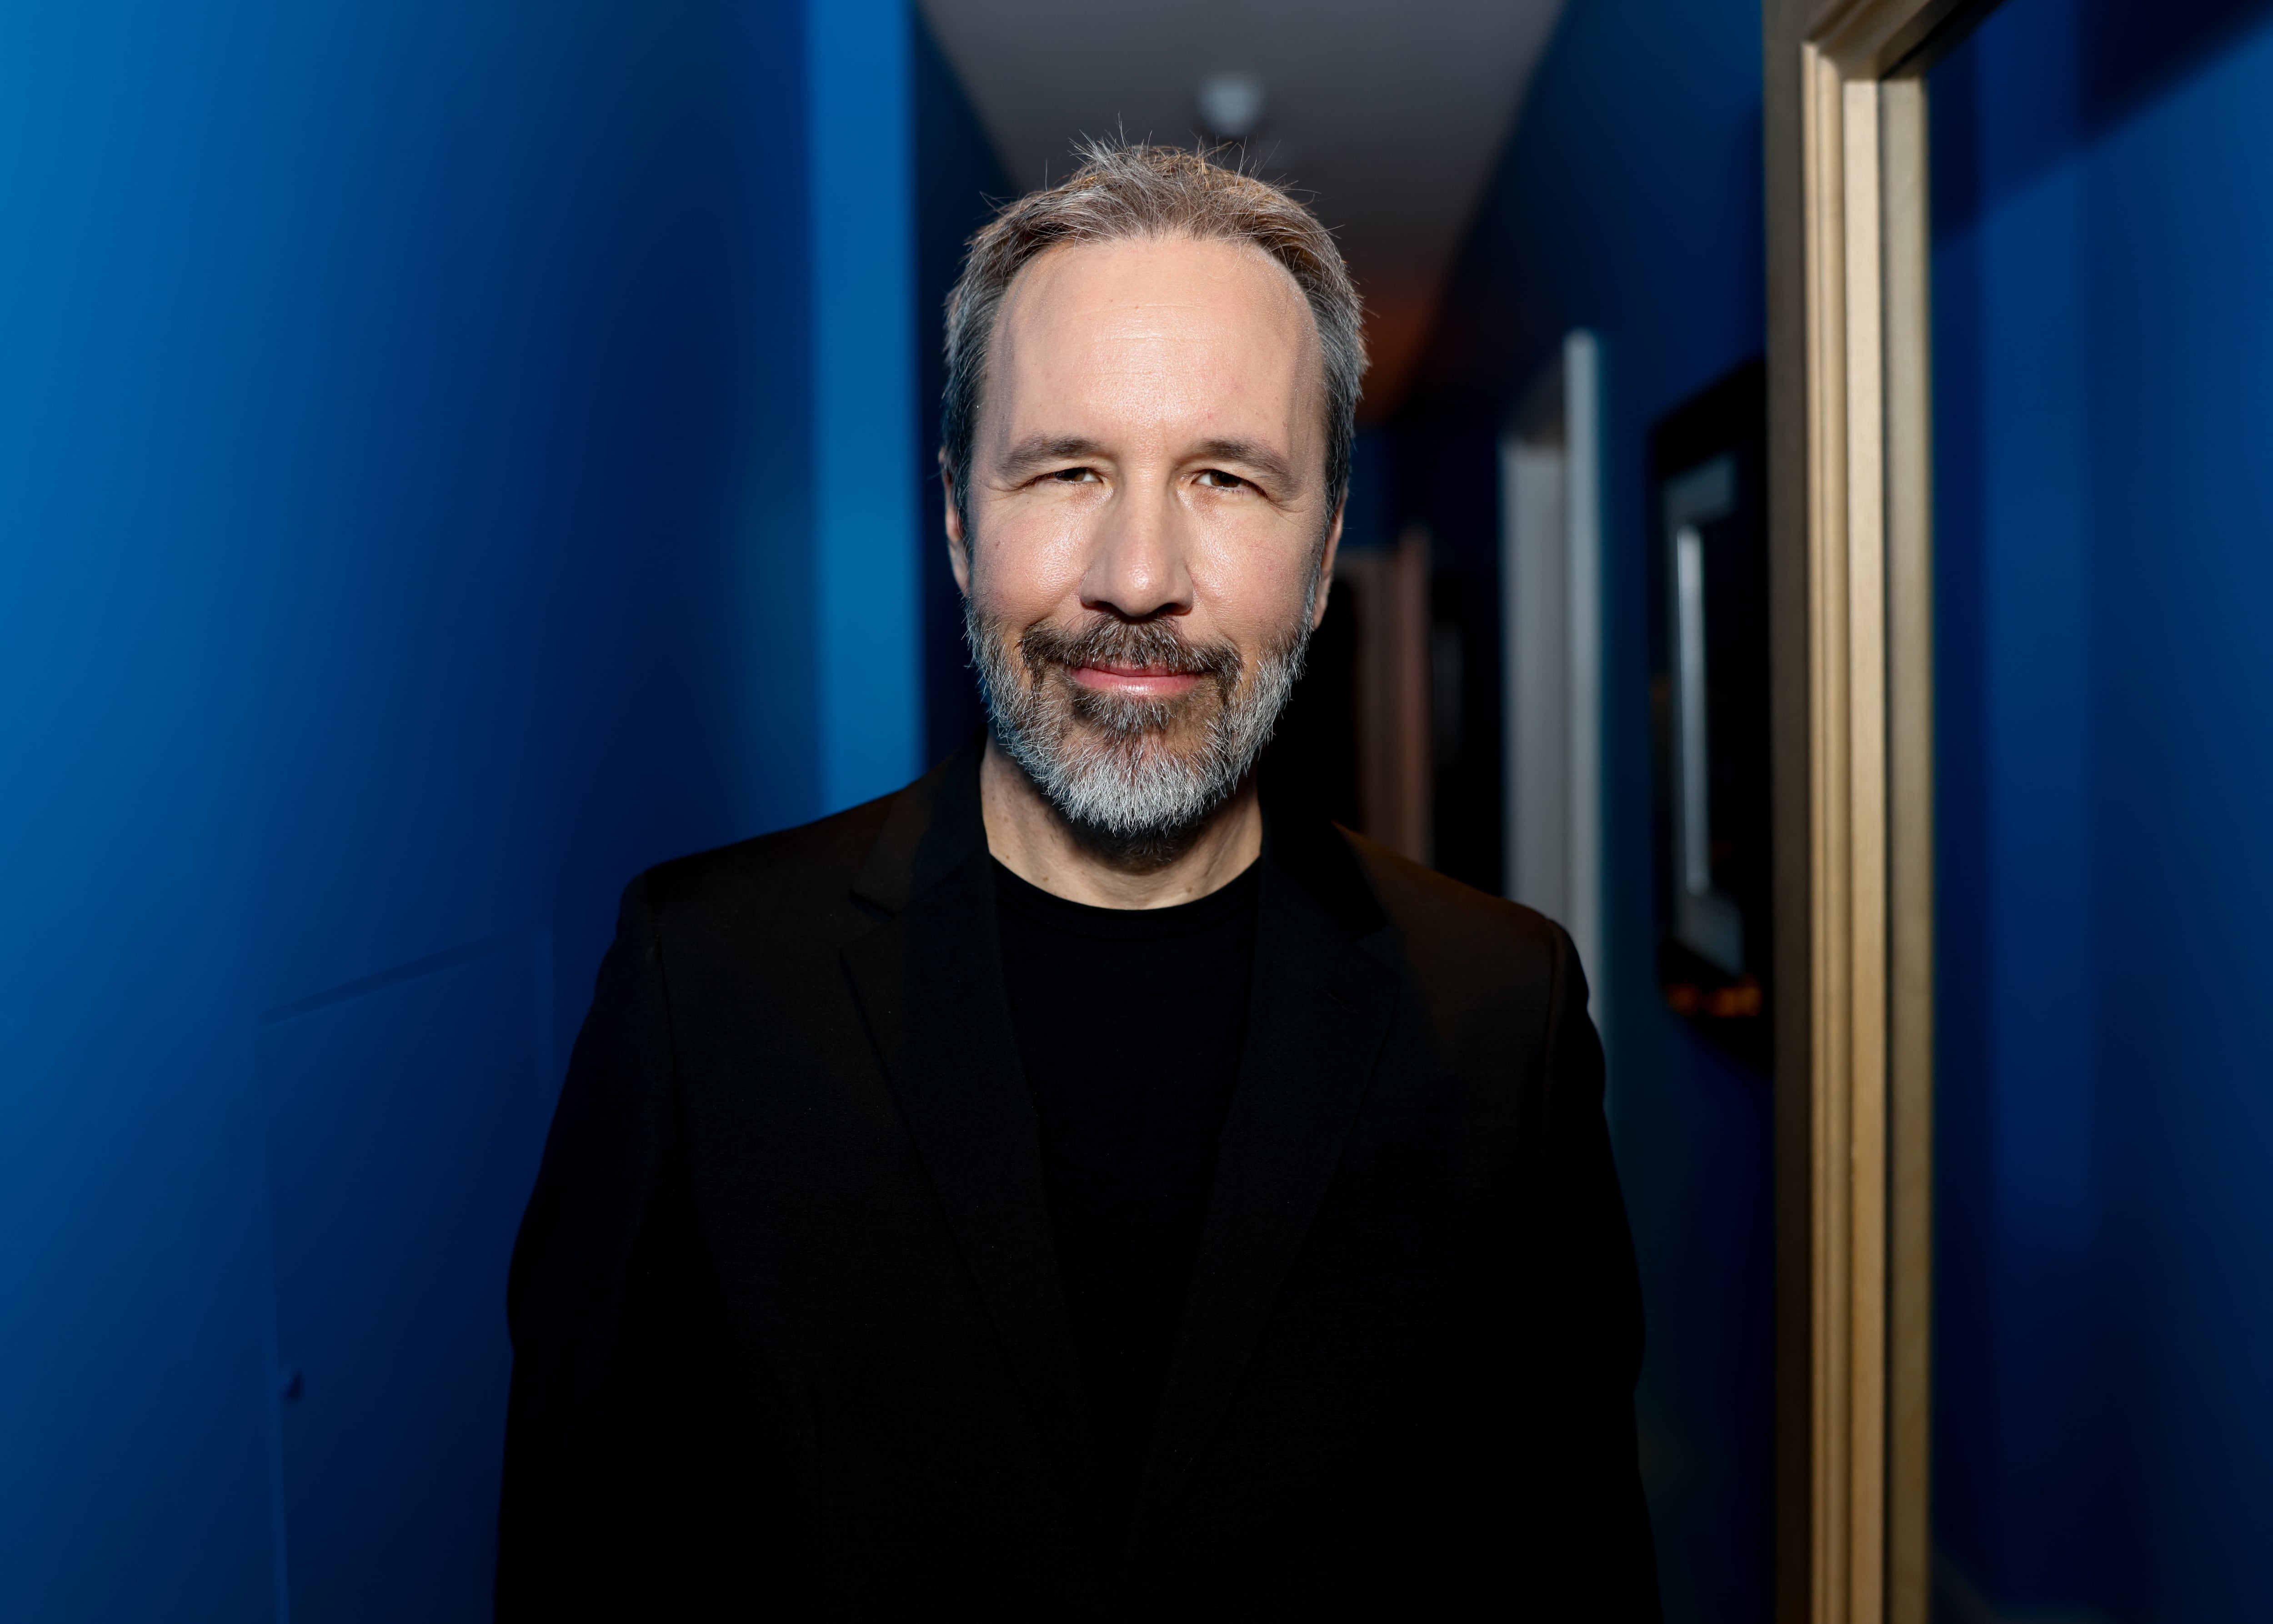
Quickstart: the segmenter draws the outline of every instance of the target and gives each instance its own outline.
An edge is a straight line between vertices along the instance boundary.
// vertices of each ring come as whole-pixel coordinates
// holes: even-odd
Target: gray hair
[[[1309,305],[1324,353],[1327,515],[1338,512],[1347,489],[1355,408],[1366,365],[1362,304],[1332,237],[1309,209],[1278,186],[1212,162],[1203,153],[1155,145],[1090,139],[1076,147],[1083,162],[1067,180],[1007,204],[971,239],[963,270],[948,300],[941,458],[967,529],[971,470],[986,357],[1003,299],[1018,273],[1039,254],[1061,244],[1174,237],[1250,244],[1292,274]]]

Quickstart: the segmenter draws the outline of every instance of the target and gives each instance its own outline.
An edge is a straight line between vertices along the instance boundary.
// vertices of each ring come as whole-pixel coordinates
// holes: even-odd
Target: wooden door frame
[[[1977,0],[1764,0],[1776,904],[1777,1617],[1781,1624],[1926,1624],[1931,1582],[1928,1489],[1930,1374],[1932,886],[1930,348],[1924,63],[1980,6]]]

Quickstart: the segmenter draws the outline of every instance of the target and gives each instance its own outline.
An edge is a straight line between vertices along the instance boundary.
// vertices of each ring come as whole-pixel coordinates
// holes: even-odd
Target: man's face
[[[1075,824],[1125,845],[1174,838],[1222,804],[1267,739],[1322,607],[1339,518],[1326,510],[1321,357],[1306,303],[1290,275],[1257,249],[1177,238],[1079,245],[1043,254],[1012,283],[996,326],[972,455],[967,537],[951,500],[948,519],[953,560],[998,740]]]

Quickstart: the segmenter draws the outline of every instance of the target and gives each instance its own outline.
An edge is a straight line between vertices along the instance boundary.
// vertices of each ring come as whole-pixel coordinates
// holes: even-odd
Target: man
[[[1014,203],[975,238],[950,305],[943,465],[950,545],[990,729],[903,793],[806,827],[661,867],[633,883],[571,1069],[512,1272],[513,1381],[499,1591],[501,1617],[1047,1620],[1649,1619],[1657,1599],[1631,1416],[1641,1332],[1634,1267],[1601,1110],[1602,1063],[1579,966],[1561,929],[1267,799],[1254,770],[1320,614],[1339,538],[1362,357],[1358,303],[1329,236],[1285,194],[1185,152],[1100,145],[1065,184]]]

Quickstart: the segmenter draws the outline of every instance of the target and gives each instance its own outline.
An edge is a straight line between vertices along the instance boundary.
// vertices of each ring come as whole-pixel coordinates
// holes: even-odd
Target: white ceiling
[[[1067,173],[1069,144],[1078,135],[1116,132],[1183,145],[1195,139],[1197,84],[1211,72],[1247,71],[1262,78],[1268,100],[1264,123],[1246,146],[1251,169],[1293,183],[1337,234],[1367,299],[1374,370],[1368,385],[1367,416],[1375,417],[1395,402],[1425,342],[1442,288],[1564,0],[918,0],[1019,191]]]

